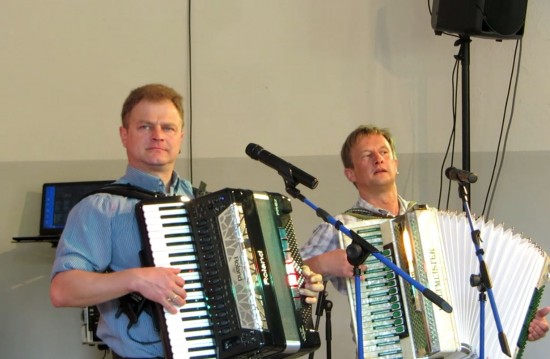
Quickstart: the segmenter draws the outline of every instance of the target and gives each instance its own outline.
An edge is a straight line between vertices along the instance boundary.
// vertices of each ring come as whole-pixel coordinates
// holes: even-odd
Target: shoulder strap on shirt
[[[409,201],[408,204],[406,211],[407,212],[421,208],[425,208],[427,206],[422,204],[417,204],[417,202],[413,201]]]
[[[150,191],[134,185],[125,183],[112,183],[88,193],[87,195],[90,195],[98,193],[106,193],[130,198],[134,198],[142,200],[147,199],[164,197],[167,196],[163,193]],[[208,193],[206,190],[206,185],[202,180],[198,188],[194,187],[192,188],[194,197],[199,197],[204,195]]]
[[[388,218],[388,216],[379,213],[360,207],[353,207],[344,212],[344,214],[353,216],[360,219],[367,220],[371,219]],[[417,203],[413,201],[409,201],[406,211],[410,211],[414,209],[417,205]]]
[[[106,185],[87,194],[90,195],[100,193],[105,193],[131,198],[142,199],[140,200],[146,199],[164,197],[166,196],[163,193],[150,191],[134,185],[125,183],[113,183]]]
[[[137,292],[133,292],[118,298],[118,307],[116,315],[117,319],[123,313],[129,318],[127,331],[132,326],[137,323],[139,317],[142,312],[145,312],[153,317],[152,302],[147,299]],[[134,185],[125,183],[112,183],[88,193],[87,196],[94,194],[101,193],[105,193],[129,198],[133,198],[141,200],[156,198],[165,197],[165,193],[150,191]],[[153,344],[157,342],[152,342],[150,343],[141,343],[144,344]],[[108,269],[108,273],[112,270]],[[140,252],[140,257],[143,255]]]
[[[144,312],[155,318],[155,313],[152,308],[152,302],[144,297],[139,293],[133,292],[118,298],[119,302],[119,306],[116,315],[117,319],[123,313],[127,316],[129,320],[127,329],[136,324],[141,313]],[[134,185],[126,183],[112,183],[88,193],[90,195],[100,193],[105,193],[130,198],[142,200],[166,197],[165,193],[150,191]],[[206,194],[206,184],[203,181],[198,188],[193,187],[193,195],[196,197]],[[158,319],[154,319],[155,326],[159,323]],[[147,345],[156,343],[156,342],[141,343]],[[141,258],[144,253],[140,253]],[[160,330],[156,326],[156,331]]]
[[[193,188],[193,193],[195,198],[198,197],[208,194],[208,193],[206,190],[206,186],[207,186],[205,182],[201,181],[198,188],[194,187]]]
[[[383,218],[387,218],[387,216],[369,210],[361,207],[354,207],[345,211],[344,214],[349,215],[350,215],[359,219],[365,220]]]

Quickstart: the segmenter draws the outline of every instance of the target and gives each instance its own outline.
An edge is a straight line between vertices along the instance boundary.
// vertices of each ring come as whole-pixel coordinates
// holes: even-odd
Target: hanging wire
[[[504,163],[507,144],[512,123],[519,80],[520,67],[522,51],[522,42],[520,37],[516,43],[504,111],[502,119],[500,133],[491,176],[483,207],[482,216],[489,217],[497,186]],[[444,170],[447,159],[450,155],[450,165],[453,166],[456,140],[457,108],[458,90],[458,77],[462,55],[461,46],[458,55],[455,55],[456,62],[453,68],[452,79],[452,128],[449,140],[441,166],[440,171],[440,180],[438,202],[438,208],[441,209],[443,193]],[[449,208],[451,181],[448,181],[446,195],[445,209]],[[507,124],[506,121],[509,101],[512,93],[512,102]],[[428,10],[431,17],[432,15],[432,1],[427,0]],[[487,18],[482,9],[477,6],[482,15],[485,22],[487,23]],[[444,31],[443,34],[450,36],[459,37],[455,34],[450,34]],[[488,23],[490,30],[495,30]],[[503,136],[505,126],[507,130]],[[512,91],[512,83],[513,85],[513,94]],[[457,40],[456,44],[461,40]]]
[[[189,152],[189,179],[192,184],[194,178],[193,172],[193,114],[193,106],[192,95],[193,91],[192,84],[192,36],[191,32],[192,28],[191,23],[191,7],[192,1],[188,0],[188,11],[187,15],[188,27],[188,94],[189,112],[188,117],[189,137],[189,142],[188,146]]]
[[[517,87],[519,82],[519,78],[522,50],[522,42],[519,38],[516,43],[506,99],[497,148],[490,181],[486,196],[482,213],[486,218],[490,216],[490,212],[496,191],[499,178],[503,167],[507,144],[512,123],[515,107],[515,102],[517,94]],[[507,125],[506,124],[506,114],[511,93],[512,93],[512,102]],[[506,125],[506,132],[503,140],[503,133],[505,125]],[[502,141],[502,153],[500,156],[500,150]],[[514,81],[514,72],[516,76]],[[512,83],[513,85],[513,93],[512,90]],[[497,169],[497,163],[498,165],[498,172]]]
[[[454,162],[454,157],[456,142],[456,131],[458,100],[458,86],[460,63],[462,47],[460,47],[458,55],[455,56],[455,63],[453,69],[451,78],[452,104],[452,128],[445,154],[441,165],[440,172],[439,197],[438,198],[438,208],[441,209],[441,205],[443,188],[444,172],[445,164],[450,153],[451,158],[450,161],[452,166]],[[449,209],[450,194],[451,184],[449,180],[447,183],[446,198],[445,209]]]

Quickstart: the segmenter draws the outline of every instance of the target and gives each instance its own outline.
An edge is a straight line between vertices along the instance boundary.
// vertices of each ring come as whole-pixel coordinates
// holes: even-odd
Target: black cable
[[[522,50],[522,42],[519,38],[516,43],[511,73],[509,83],[508,90],[499,139],[494,165],[489,188],[488,189],[487,196],[489,196],[489,192],[491,193],[489,202],[487,207],[487,198],[486,196],[486,200],[482,214],[489,217],[498,182],[503,167],[507,144],[514,115],[516,97],[517,93],[517,87],[519,82],[519,78]],[[505,134],[502,149],[502,154],[499,161],[498,161],[500,145],[502,138],[502,133],[506,119],[506,114],[511,91],[512,93],[512,103]],[[511,89],[514,76],[513,77],[515,71],[515,79],[513,87],[513,93]],[[498,172],[497,173],[495,178],[495,170],[498,162]],[[485,213],[485,208],[487,208],[487,212]],[[493,177],[494,181],[494,186],[493,183]]]
[[[513,118],[518,85],[522,50],[521,37],[516,43],[512,68],[501,126],[497,148],[491,177],[485,199],[482,215],[488,217],[496,191],[496,189],[504,163],[505,152]],[[438,208],[442,209],[441,206],[443,191],[443,173],[450,149],[452,146],[451,157],[451,166],[453,166],[454,158],[456,135],[457,102],[458,94],[457,88],[458,80],[458,70],[460,66],[460,60],[463,52],[459,50],[459,54],[455,56],[457,60],[453,69],[452,82],[452,117],[453,122],[448,144],[445,153],[440,170],[440,180],[438,202]],[[509,117],[508,124],[506,125],[506,115],[508,107],[515,70],[515,78],[511,109]],[[447,189],[446,210],[449,206],[451,184],[449,180],[449,185]],[[428,11],[432,16],[432,10],[430,4],[430,0],[428,0]],[[486,23],[486,16],[482,10],[478,8]],[[442,34],[453,36],[455,35],[444,32]],[[506,133],[503,138],[503,133],[506,126]],[[492,31],[496,32],[488,23]],[[501,156],[501,143],[503,143]],[[458,40],[455,45],[460,42]]]
[[[440,172],[439,197],[438,200],[438,208],[441,208],[442,194],[443,190],[443,180],[445,164],[449,155],[449,151],[451,154],[451,167],[454,162],[454,151],[456,143],[456,126],[458,102],[458,86],[460,63],[461,53],[459,49],[459,54],[455,56],[456,61],[451,75],[452,105],[452,128],[445,154],[441,165]],[[446,204],[444,208],[448,209],[449,205],[451,184],[448,180]],[[450,151],[451,147],[453,151]]]
[[[453,166],[456,144],[456,129],[457,119],[458,97],[458,88],[461,59],[463,55],[462,52],[463,48],[460,45],[458,54],[454,56],[456,60],[453,69],[451,77],[452,103],[452,128],[444,157],[441,164],[440,171],[439,193],[438,200],[438,208],[441,209],[441,205],[443,193],[443,185],[445,164],[450,152],[450,166]],[[449,208],[450,199],[451,183],[449,180],[448,183],[446,193],[445,209]],[[441,32],[441,35],[447,35],[447,36],[459,38],[455,43],[455,46],[460,43],[460,37],[459,35],[446,32]],[[431,18],[432,14],[432,7],[430,4],[430,0],[427,0],[428,10]]]
[[[189,150],[189,179],[192,184],[193,182],[193,138],[192,123],[193,125],[192,114],[193,105],[192,98],[192,55],[192,51],[191,18],[191,7],[192,1],[188,0],[188,93],[189,113],[188,117],[189,127],[189,142],[188,146]]]
[[[484,215],[488,204],[489,199],[493,186],[493,182],[496,182],[495,174],[500,155],[500,150],[502,141],[507,110],[508,102],[510,95],[510,88],[513,77],[515,61],[514,60],[512,71],[510,77],[507,95],[505,103],[504,112],[502,118],[499,136],[493,167],[486,195],[482,212],[482,216]],[[516,53],[517,51],[517,44],[516,46]]]
[[[146,346],[161,343],[162,340],[161,339],[152,341],[142,341],[135,338],[133,336],[130,331],[132,325],[133,324],[129,323],[126,329],[128,337],[134,342],[138,344]]]

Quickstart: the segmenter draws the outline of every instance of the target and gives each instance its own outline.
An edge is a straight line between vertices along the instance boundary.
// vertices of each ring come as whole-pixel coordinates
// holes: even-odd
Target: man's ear
[[[344,173],[346,177],[350,182],[355,183],[356,180],[354,170],[351,168],[345,168],[344,171]]]
[[[122,143],[124,147],[126,147],[127,137],[127,129],[123,127],[125,126],[120,126],[119,129],[119,135]]]

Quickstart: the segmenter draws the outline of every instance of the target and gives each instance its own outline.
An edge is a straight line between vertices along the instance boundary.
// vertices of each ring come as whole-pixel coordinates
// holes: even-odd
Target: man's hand
[[[353,277],[354,273],[353,271],[354,267],[348,262],[346,251],[343,249],[337,249],[330,251],[311,258],[304,262],[314,271],[320,273],[325,276],[332,275],[330,276],[349,278]],[[360,266],[363,271],[366,266]]]
[[[184,280],[179,276],[180,270],[176,268],[148,267],[139,268],[140,276],[139,287],[135,289],[143,295],[143,296],[160,304],[171,314],[177,314],[178,308],[184,305],[187,294],[183,288]]]
[[[528,334],[528,340],[532,341],[537,340],[545,336],[549,329],[549,325],[548,321],[546,317],[550,311],[550,306],[542,308],[538,310],[535,316],[529,325]]]
[[[318,293],[324,290],[322,275],[312,272],[310,268],[305,264],[302,268],[302,273],[305,279],[305,287],[300,289],[300,294],[306,297],[305,299],[306,303],[311,304],[317,303],[317,297]]]
[[[184,280],[180,275],[180,270],[176,268],[146,267],[139,267],[113,272],[98,273],[80,270],[73,270],[57,273],[51,281],[50,292],[50,297],[53,305],[57,307],[77,307],[92,306],[122,297],[135,291],[148,299],[161,304],[171,313],[176,314],[179,307],[183,306],[187,295],[184,287]]]

